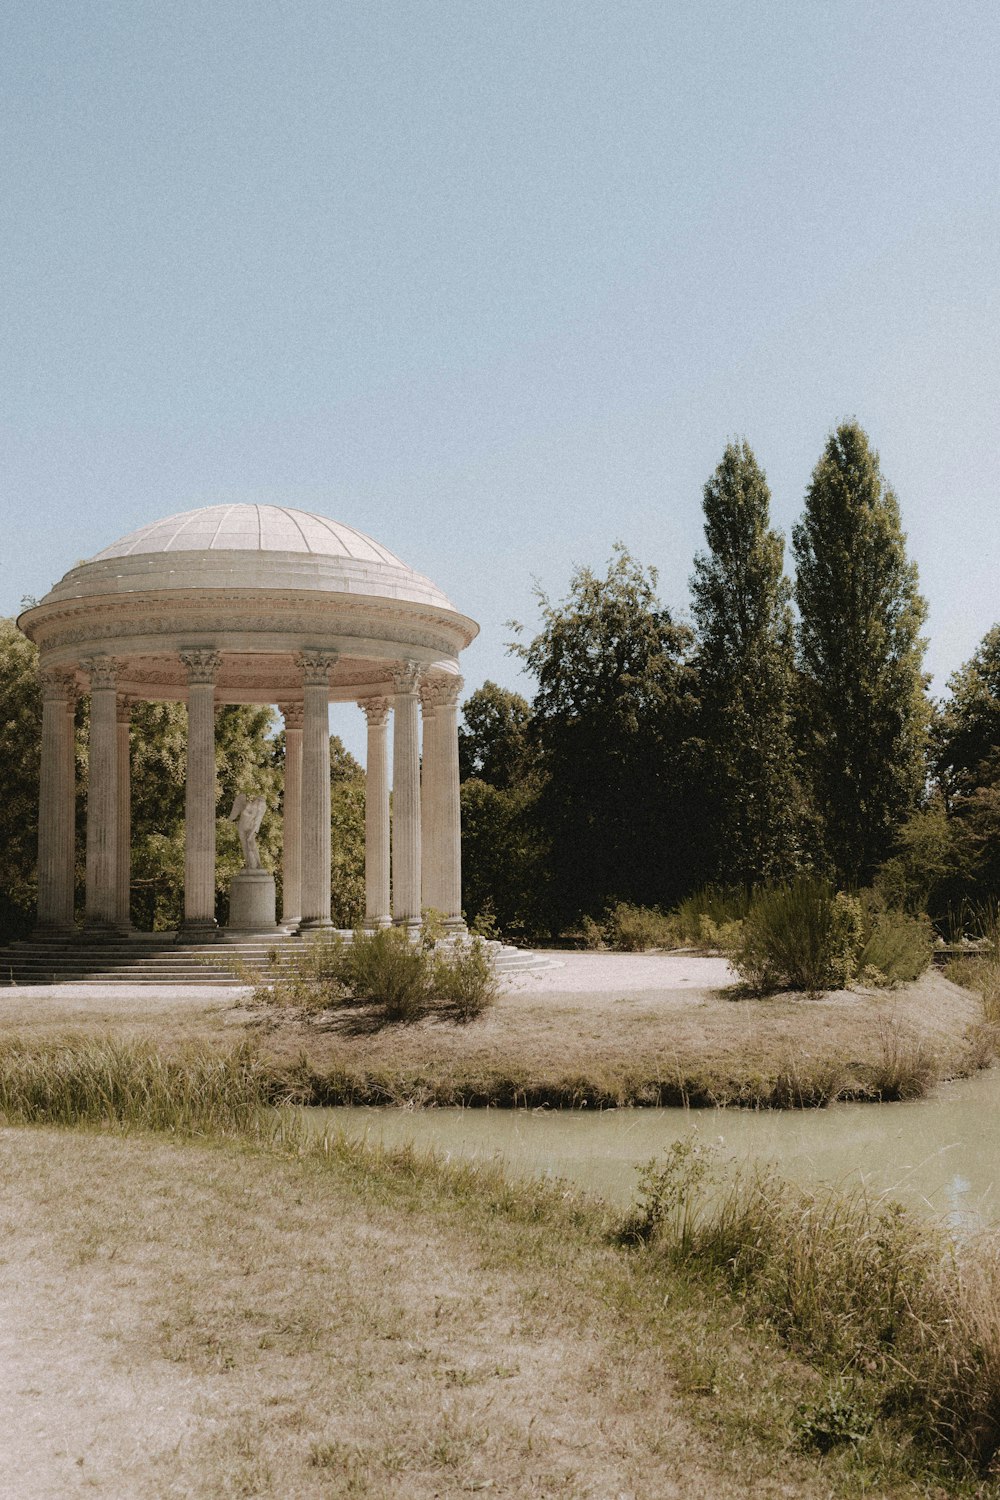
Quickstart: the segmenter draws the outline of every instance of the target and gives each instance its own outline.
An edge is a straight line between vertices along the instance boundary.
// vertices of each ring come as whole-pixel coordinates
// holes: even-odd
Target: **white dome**
[[[405,569],[406,564],[376,541],[355,529],[323,516],[284,506],[238,503],[211,506],[180,513],[151,523],[118,540],[89,560],[95,562],[132,555],[189,551],[246,551],[296,553],[382,563]]]

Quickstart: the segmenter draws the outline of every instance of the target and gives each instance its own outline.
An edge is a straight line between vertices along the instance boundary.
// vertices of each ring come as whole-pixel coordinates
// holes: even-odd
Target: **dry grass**
[[[0,998],[0,1043],[29,1035],[34,1044],[66,1033],[140,1040],[169,1053],[196,1040],[216,1044],[252,1036],[263,1063],[307,1100],[319,1103],[360,1102],[589,1105],[680,1103],[779,1106],[821,1103],[837,1095],[858,1098],[911,1096],[937,1079],[968,1073],[991,1058],[991,1035],[984,1034],[982,1000],[932,970],[915,983],[892,992],[837,992],[812,1000],[786,995],[764,1000],[730,998],[723,991],[660,989],[602,993],[507,991],[487,1015],[460,1028],[431,1017],[406,1028],[365,1028],[365,1014],[354,1009],[320,1015],[244,1008],[230,999],[147,998],[118,1002],[112,993],[34,999],[31,989],[7,991]]]
[[[659,1264],[614,1249],[595,1214],[541,1189],[509,1188],[483,1168],[450,1172],[405,1156],[391,1161],[336,1143],[325,1154],[47,1129],[0,1131],[3,1167],[0,1218],[6,1257],[0,1290],[5,1346],[0,1368],[5,1492],[25,1500],[76,1494],[158,1497],[455,1497],[478,1491],[515,1497],[815,1497],[959,1493],[907,1477],[906,1457],[887,1448],[864,1465],[850,1452],[823,1460],[795,1451],[798,1403],[817,1394],[816,1376],[743,1327],[738,1310]]]

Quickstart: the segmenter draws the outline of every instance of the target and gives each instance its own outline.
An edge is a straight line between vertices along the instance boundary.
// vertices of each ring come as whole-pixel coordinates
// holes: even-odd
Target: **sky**
[[[580,564],[602,571],[617,540],[659,571],[662,599],[685,619],[694,553],[703,545],[701,491],[730,438],[746,438],[769,477],[773,522],[789,536],[829,431],[849,416],[866,428],[894,488],[929,609],[927,665],[938,693],[1000,614],[1000,6],[968,0],[617,1],[467,0],[156,0],[8,0],[0,19],[0,613],[8,614],[116,538],[158,517],[220,501],[268,501],[322,512],[372,535],[434,581],[483,628],[462,659],[469,691],[488,677],[531,694],[507,648],[510,619],[537,624],[536,588],[559,599]],[[353,748],[362,742],[360,714],[344,707],[336,727]]]

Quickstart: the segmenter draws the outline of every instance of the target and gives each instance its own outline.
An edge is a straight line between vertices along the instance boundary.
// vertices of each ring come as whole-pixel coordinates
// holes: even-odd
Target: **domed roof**
[[[135,555],[189,551],[242,551],[298,553],[387,564],[392,567],[407,568],[401,560],[377,542],[354,528],[317,514],[283,506],[237,503],[193,509],[153,522],[125,536],[89,559],[94,562]]]
[[[304,592],[376,597],[457,613],[439,587],[365,533],[324,516],[284,506],[237,503],[190,510],[151,523],[123,537],[73,569],[50,591],[43,603],[99,596],[185,590],[265,592],[271,597]]]

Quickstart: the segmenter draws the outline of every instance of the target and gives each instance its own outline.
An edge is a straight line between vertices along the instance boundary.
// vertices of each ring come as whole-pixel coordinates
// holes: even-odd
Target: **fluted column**
[[[64,872],[65,886],[62,897],[66,923],[69,928],[73,928],[76,893],[77,811],[76,799],[77,775],[76,740],[76,706],[79,695],[79,689],[74,676],[66,705],[66,724],[64,738],[65,768],[64,772],[67,802],[67,814],[63,831],[65,842],[62,868]]]
[[[94,657],[80,663],[89,676],[91,688],[86,859],[86,930],[96,936],[114,931],[117,925],[118,770],[117,705],[116,679],[118,664],[113,657]]]
[[[303,681],[303,722],[301,812],[301,910],[300,931],[331,929],[331,803],[329,737],[329,676],[339,654],[329,651],[311,650],[300,653],[298,659]]]
[[[56,669],[39,672],[43,703],[39,798],[37,926],[44,933],[70,933],[73,923],[73,875],[71,846],[68,834],[75,822],[74,785],[71,774],[73,721],[72,710],[75,700],[74,678],[72,672]]]
[[[301,918],[302,839],[301,797],[302,776],[303,704],[279,704],[284,721],[285,733],[285,756],[283,808],[282,857],[282,924],[296,926]]]
[[[421,684],[420,693],[422,736],[420,803],[421,849],[421,900],[423,908],[443,912],[439,877],[440,789],[440,752],[438,740],[439,718],[436,684],[426,681]]]
[[[415,931],[419,930],[421,915],[421,850],[418,700],[419,668],[415,662],[407,662],[394,676],[392,863],[392,912],[394,923]]]
[[[435,781],[438,818],[437,850],[440,910],[444,913],[446,928],[452,931],[465,932],[465,924],[462,914],[460,777],[458,745],[458,705],[463,683],[462,678],[453,678],[440,684],[438,690],[436,746],[439,754],[439,770]]]
[[[179,653],[188,677],[188,735],[185,816],[185,868],[183,933],[186,937],[203,938],[211,935],[217,927],[215,914],[216,840],[216,809],[215,682],[221,663],[221,655],[212,649],[196,649]]]
[[[118,788],[117,811],[117,847],[116,914],[117,923],[122,930],[128,931],[130,927],[131,863],[131,777],[130,754],[130,724],[134,698],[119,694],[117,701],[117,782]]]
[[[366,903],[365,926],[372,929],[390,925],[390,810],[387,731],[389,712],[389,698],[380,697],[363,700],[360,705],[367,718],[367,741],[365,803],[365,871]]]

